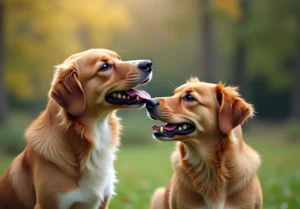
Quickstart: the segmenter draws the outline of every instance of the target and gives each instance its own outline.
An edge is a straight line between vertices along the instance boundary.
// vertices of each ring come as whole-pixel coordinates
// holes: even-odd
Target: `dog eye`
[[[196,99],[190,94],[186,94],[183,98],[184,101],[193,102],[191,101],[196,101]]]
[[[104,63],[99,69],[98,71],[104,72],[105,71],[109,70],[112,66],[112,65],[108,63]]]

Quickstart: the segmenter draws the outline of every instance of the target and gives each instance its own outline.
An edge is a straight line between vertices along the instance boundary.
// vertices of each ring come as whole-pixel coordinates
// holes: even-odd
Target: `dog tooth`
[[[130,99],[130,96],[127,96],[127,99]]]
[[[178,127],[178,130],[181,131],[183,129],[180,127]]]
[[[117,97],[117,94],[115,93],[114,92],[112,96],[114,97]]]
[[[126,96],[124,94],[123,99],[126,99]]]
[[[140,100],[140,97],[138,96],[137,95],[136,100]]]
[[[185,123],[183,126],[184,131],[185,130],[187,129],[187,125]]]
[[[164,131],[163,127],[161,126],[160,128],[160,132],[163,133]]]
[[[122,96],[120,93],[116,96],[119,98],[123,97]]]

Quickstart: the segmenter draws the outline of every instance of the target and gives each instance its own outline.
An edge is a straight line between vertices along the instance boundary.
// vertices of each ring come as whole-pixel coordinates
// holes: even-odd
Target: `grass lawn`
[[[149,204],[150,198],[155,188],[166,185],[172,173],[172,169],[170,163],[170,155],[175,145],[174,143],[168,143],[156,142],[158,143],[142,146],[121,146],[116,163],[116,167],[118,175],[119,182],[116,186],[117,194],[110,203],[110,208],[119,209],[146,209]],[[263,164],[259,172],[260,177],[264,192],[264,209],[296,209],[300,208],[300,144],[290,144],[280,141],[270,141],[261,137],[258,132],[255,141],[246,140],[261,154],[263,160]],[[1,158],[0,163],[0,173],[2,173],[10,163],[11,158]]]

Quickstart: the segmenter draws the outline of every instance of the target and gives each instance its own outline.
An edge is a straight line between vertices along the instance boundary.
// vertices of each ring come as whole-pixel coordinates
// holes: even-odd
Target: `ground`
[[[152,194],[156,187],[166,186],[172,173],[170,161],[170,156],[175,144],[166,142],[154,142],[156,143],[141,145],[121,146],[116,163],[116,167],[119,181],[116,186],[117,195],[111,200],[110,208],[119,209],[147,209]],[[261,154],[263,163],[259,172],[259,176],[262,184],[264,196],[264,209],[295,209],[300,208],[300,144],[287,142],[280,140],[271,140],[272,137],[265,138],[265,134],[261,134],[264,130],[245,136],[247,142]],[[10,157],[1,157],[0,164],[0,175],[7,168],[12,158]]]

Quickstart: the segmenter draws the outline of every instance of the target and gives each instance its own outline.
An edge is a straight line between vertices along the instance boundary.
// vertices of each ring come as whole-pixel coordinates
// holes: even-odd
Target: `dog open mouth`
[[[183,122],[185,123],[172,124],[168,123],[165,125],[161,126],[153,125],[152,128],[155,132],[154,131],[154,135],[157,139],[166,140],[173,138],[176,135],[187,135],[191,133],[195,130],[195,126],[190,123],[189,123]]]
[[[119,105],[137,106],[141,106],[145,104],[146,100],[152,99],[151,98],[151,97],[146,91],[142,91],[135,89],[128,89],[130,90],[120,91],[116,91],[112,92],[106,96],[106,101],[112,104]]]

